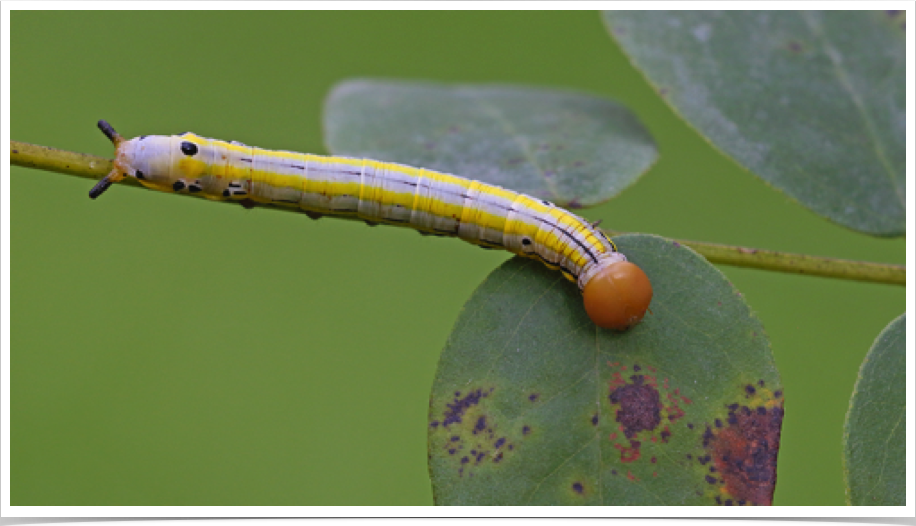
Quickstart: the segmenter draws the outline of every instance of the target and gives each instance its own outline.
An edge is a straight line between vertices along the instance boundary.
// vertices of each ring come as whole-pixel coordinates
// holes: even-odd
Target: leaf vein
[[[831,44],[819,23],[815,22],[810,13],[801,12],[801,15],[805,23],[819,40],[823,51],[832,64],[834,72],[840,85],[847,93],[865,125],[865,129],[874,146],[875,152],[902,206],[905,206],[905,197],[896,181],[895,173],[888,159],[885,147],[877,132],[875,124],[863,102],[861,96],[857,91],[850,80],[848,73],[839,58],[840,53]]]

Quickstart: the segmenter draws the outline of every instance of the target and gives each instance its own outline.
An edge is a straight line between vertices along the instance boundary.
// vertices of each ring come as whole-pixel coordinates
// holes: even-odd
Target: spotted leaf
[[[468,301],[441,356],[431,397],[429,420],[429,463],[436,503],[471,505],[768,505],[772,501],[783,409],[783,393],[767,337],[738,291],[712,266],[689,249],[655,236],[629,235],[616,239],[622,252],[646,271],[656,289],[649,316],[623,335],[598,328],[586,317],[577,287],[535,261],[514,258],[493,272]]]

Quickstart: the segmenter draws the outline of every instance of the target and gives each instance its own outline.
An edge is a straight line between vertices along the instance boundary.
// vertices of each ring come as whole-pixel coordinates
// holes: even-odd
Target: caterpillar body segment
[[[427,169],[365,159],[270,150],[198,136],[190,132],[171,136],[148,135],[124,140],[103,120],[98,125],[116,146],[115,168],[89,192],[93,199],[123,177],[133,177],[148,188],[166,192],[196,194],[211,200],[236,200],[248,208],[257,203],[298,209],[315,218],[327,215],[362,220],[368,223],[407,226],[426,234],[456,237],[485,248],[501,248],[525,257],[536,258],[578,284],[587,299],[585,309],[598,326],[625,331],[641,319],[651,299],[651,286],[644,274],[621,253],[605,234],[583,219],[549,202],[493,185]]]

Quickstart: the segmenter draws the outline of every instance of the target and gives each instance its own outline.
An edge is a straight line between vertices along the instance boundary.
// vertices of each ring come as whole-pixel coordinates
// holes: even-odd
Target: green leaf
[[[906,327],[905,313],[893,321],[880,333],[861,366],[846,421],[844,439],[847,502],[851,505],[873,506],[906,505],[906,362],[905,354]]]
[[[324,122],[327,148],[336,154],[365,157],[433,169],[501,186],[571,208],[592,206],[610,199],[635,181],[657,159],[657,151],[651,136],[630,111],[618,103],[602,98],[571,92],[496,85],[447,85],[413,82],[393,82],[377,80],[355,80],[336,85],[326,102]]]
[[[430,472],[437,505],[642,505],[771,504],[782,417],[782,387],[763,327],[725,276],[690,249],[652,235],[627,235],[615,239],[622,252],[647,272],[655,292],[650,314],[638,325],[623,335],[595,327],[586,316],[577,286],[535,261],[514,258],[493,272],[465,305],[440,359],[431,397],[428,437]]]
[[[830,12],[767,11],[695,12],[609,12],[604,17],[612,35],[671,107],[729,157],[817,213],[851,229],[879,236],[897,236],[905,234],[905,48],[903,12],[834,11]]]

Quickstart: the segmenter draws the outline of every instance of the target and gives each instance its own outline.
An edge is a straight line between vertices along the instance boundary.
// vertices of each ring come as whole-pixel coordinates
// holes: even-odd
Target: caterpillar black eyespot
[[[185,141],[181,143],[180,148],[183,153],[188,156],[192,156],[198,153],[198,146],[191,142]]]
[[[101,120],[98,127],[111,139],[117,150],[114,169],[89,192],[94,199],[129,172],[143,185],[153,189],[184,190],[214,200],[231,199],[249,209],[258,205],[299,209],[314,220],[325,215],[358,219],[371,226],[382,224],[410,226],[425,235],[457,237],[486,249],[502,248],[522,256],[537,259],[579,285],[586,313],[596,325],[615,330],[627,330],[642,319],[652,299],[652,287],[646,274],[619,252],[611,239],[590,222],[549,202],[491,185],[440,172],[365,159],[330,157],[284,151],[274,151],[187,134],[180,136],[145,136],[125,141],[109,124]],[[171,155],[177,143],[184,157]],[[185,157],[196,156],[191,163]]]

